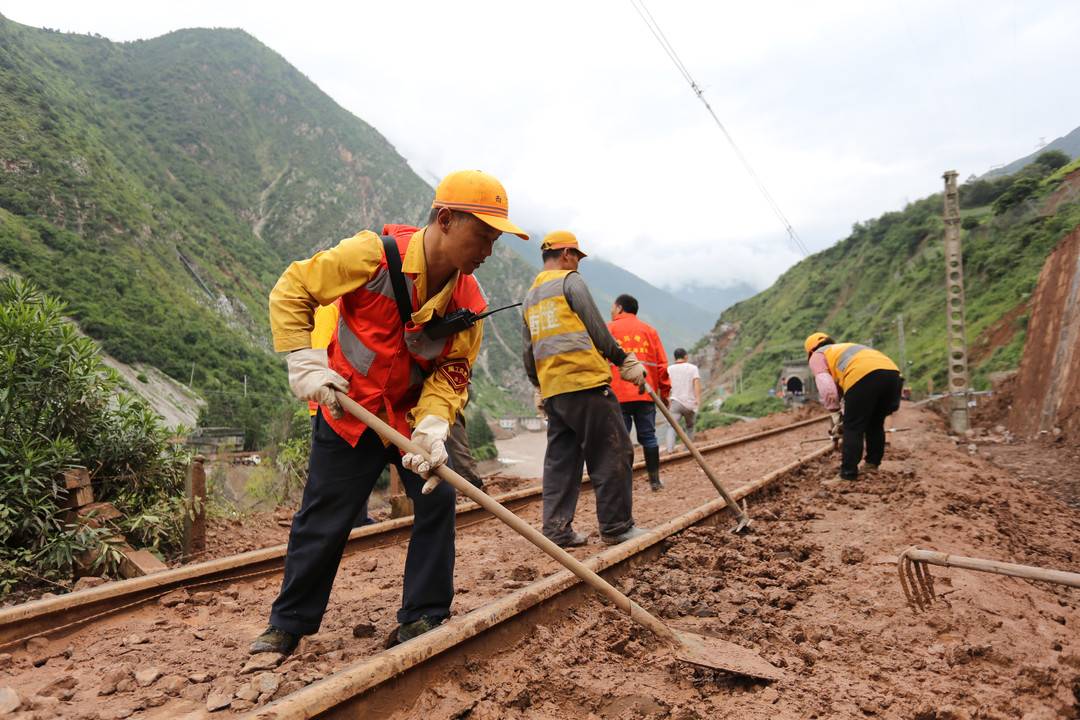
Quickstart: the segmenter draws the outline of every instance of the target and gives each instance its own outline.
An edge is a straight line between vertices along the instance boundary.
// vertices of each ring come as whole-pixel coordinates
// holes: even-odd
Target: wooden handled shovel
[[[738,522],[731,532],[738,533],[745,531],[752,522],[746,511],[745,505],[740,507],[716,476],[694,444],[652,387],[646,384],[646,390],[656,405],[680,438],[696,461],[735,515]]]
[[[755,652],[726,641],[670,628],[564,550],[548,539],[541,533],[448,467],[443,465],[433,470],[434,474],[489,512],[607,598],[634,621],[650,630],[673,648],[678,659],[693,664],[766,680],[778,680],[786,678],[783,671],[773,666]],[[336,396],[342,407],[375,431],[383,439],[394,444],[401,451],[427,456],[422,448],[398,432],[344,394],[336,391]]]

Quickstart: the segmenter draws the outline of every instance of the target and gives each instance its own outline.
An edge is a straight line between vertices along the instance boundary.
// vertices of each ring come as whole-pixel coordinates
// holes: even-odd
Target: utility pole
[[[190,391],[192,389],[193,379],[195,368],[195,362],[193,361],[189,378],[189,382],[188,386]]]
[[[247,378],[246,374],[244,374],[243,379],[243,386],[244,390],[243,391],[245,399],[247,396]]]
[[[948,389],[947,393],[951,430],[959,435],[969,429],[968,402],[969,383],[965,326],[965,310],[960,222],[956,171],[948,171],[943,175],[945,182],[944,207],[944,220],[945,228],[944,239],[946,267],[947,309]]]

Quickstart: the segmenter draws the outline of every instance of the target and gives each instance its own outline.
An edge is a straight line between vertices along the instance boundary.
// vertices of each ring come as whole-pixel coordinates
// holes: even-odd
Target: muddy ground
[[[492,656],[474,657],[455,672],[431,676],[428,690],[394,716],[402,718],[737,718],[880,717],[893,718],[1076,718],[1080,688],[1080,597],[1075,590],[960,570],[932,568],[939,597],[929,612],[918,615],[907,607],[895,572],[894,555],[909,545],[1074,571],[1080,570],[1080,520],[1071,506],[1080,460],[1074,447],[1009,443],[992,432],[956,442],[945,435],[940,418],[928,411],[904,408],[896,423],[912,430],[889,436],[892,443],[881,473],[850,484],[835,479],[836,459],[822,460],[750,503],[756,532],[742,539],[728,534],[726,525],[691,529],[666,544],[657,561],[626,573],[619,582],[633,598],[672,623],[753,647],[789,673],[789,680],[768,685],[683,666],[596,598],[582,603],[560,623],[537,627],[520,642]],[[0,654],[0,703],[17,693],[23,718],[196,718],[234,715],[304,686],[377,652],[394,624],[405,548],[395,545],[344,559],[322,629],[281,666],[245,670],[247,641],[261,630],[280,581],[276,575],[248,579],[229,588],[177,594],[74,632]],[[491,520],[459,531],[456,612],[461,614],[556,570],[555,564]],[[635,515],[641,525],[655,524],[711,499],[715,493],[699,470],[684,462],[664,469],[668,490],[653,495],[639,474],[635,484]],[[797,442],[822,432],[815,427],[709,456],[733,486],[760,476],[814,447]],[[593,533],[592,543],[573,552],[583,558],[599,551],[591,496],[582,495],[577,529]],[[536,506],[518,511],[530,522],[539,522]],[[773,418],[735,434],[788,420]]]
[[[0,657],[0,704],[6,688],[17,695],[26,718],[68,717],[85,719],[205,717],[238,714],[320,679],[356,660],[380,652],[385,637],[396,627],[395,614],[400,603],[405,544],[399,543],[344,558],[320,633],[305,639],[294,656],[279,667],[248,667],[247,643],[265,627],[269,607],[280,585],[280,573],[247,578],[226,588],[214,587],[170,594],[153,603],[115,614],[70,633],[32,641]],[[555,563],[491,518],[460,527],[457,537],[456,595],[452,612],[464,613],[558,569]],[[634,515],[640,526],[654,525],[713,499],[717,494],[698,467],[683,461],[664,468],[667,490],[653,494],[641,474],[636,475]],[[755,479],[810,452],[799,440],[823,434],[821,424],[710,455],[734,486]],[[265,516],[266,525],[245,536],[235,531],[249,524],[228,528],[228,540],[213,547],[227,547],[229,543],[253,543],[268,535],[284,539],[289,510]],[[590,545],[572,551],[581,559],[606,548],[598,540],[592,495],[583,491],[575,527],[591,535]],[[792,417],[776,417],[710,434],[706,439],[743,434],[791,422]],[[526,521],[539,526],[539,506],[533,503],[516,510]]]
[[[896,436],[879,474],[852,483],[835,480],[835,459],[821,460],[751,505],[757,532],[743,540],[731,536],[724,527],[691,529],[670,542],[656,562],[625,575],[620,582],[629,595],[673,624],[753,647],[790,674],[789,680],[769,685],[678,664],[645,633],[596,599],[576,609],[562,623],[539,627],[513,647],[492,657],[474,659],[460,672],[435,679],[414,706],[395,715],[404,718],[674,718],[916,718],[926,720],[965,718],[1080,718],[1080,590],[955,569],[932,568],[938,596],[930,611],[919,615],[906,606],[895,568],[895,554],[912,545],[960,554],[1080,571],[1080,519],[1072,506],[1076,484],[1036,482],[1043,448],[1020,444],[954,442],[945,436],[939,418],[927,411],[904,410],[898,422],[914,429]],[[1073,447],[1055,453],[1056,477],[1076,477],[1080,462]]]

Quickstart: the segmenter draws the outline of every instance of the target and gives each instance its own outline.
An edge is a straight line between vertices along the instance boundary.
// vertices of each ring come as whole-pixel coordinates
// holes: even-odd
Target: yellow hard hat
[[[445,208],[472,214],[486,224],[503,232],[514,234],[524,240],[528,240],[528,235],[508,219],[508,198],[504,187],[495,177],[479,170],[465,170],[451,173],[442,179],[436,190],[432,208]]]
[[[828,340],[829,336],[825,333],[821,332],[816,332],[809,335],[804,342],[804,348],[809,356],[824,341]]]
[[[541,251],[569,248],[576,250],[583,258],[588,256],[581,250],[577,238],[573,233],[563,230],[551,232],[545,236],[541,244]]]

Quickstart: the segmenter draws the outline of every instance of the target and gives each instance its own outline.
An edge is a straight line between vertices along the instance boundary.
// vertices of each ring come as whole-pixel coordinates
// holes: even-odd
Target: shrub
[[[498,458],[498,453],[495,443],[495,437],[488,424],[487,418],[481,410],[477,409],[466,416],[466,426],[471,453],[476,460],[480,461]]]
[[[980,222],[978,218],[974,216],[967,216],[962,219],[961,223],[961,227],[966,230],[970,230],[975,228],[979,226]]]
[[[993,214],[1000,215],[1015,206],[1021,203],[1036,191],[1039,186],[1039,180],[1032,177],[1022,177],[1013,182],[1005,193],[1004,193],[993,202]]]
[[[0,593],[6,593],[18,582],[29,577],[61,583],[71,579],[77,556],[88,551],[97,554],[97,571],[114,570],[116,554],[106,540],[120,530],[132,542],[165,553],[179,549],[184,515],[188,511],[183,490],[188,456],[168,442],[169,433],[145,402],[125,392],[119,375],[101,362],[96,345],[64,318],[64,305],[17,278],[0,283],[0,416]],[[125,515],[112,527],[93,528],[68,522],[65,504],[68,493],[59,475],[64,469],[80,464],[90,469],[96,499],[112,502]]]
[[[1054,150],[1046,151],[1037,156],[1033,163],[1040,165],[1052,171],[1056,170],[1069,164],[1071,160],[1067,154],[1060,150]]]

